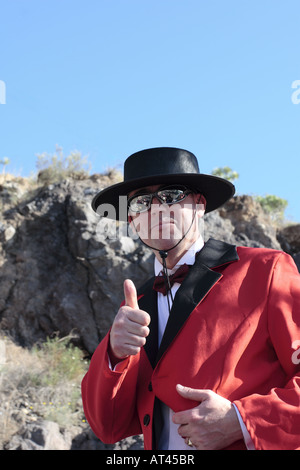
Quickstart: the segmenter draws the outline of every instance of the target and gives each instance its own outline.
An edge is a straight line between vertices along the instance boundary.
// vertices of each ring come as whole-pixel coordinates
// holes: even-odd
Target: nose
[[[153,204],[160,204],[158,205],[162,204],[161,201],[157,198],[158,197],[154,195],[151,202],[151,206]]]
[[[151,204],[151,212],[154,216],[157,212],[159,213],[163,213],[169,210],[169,205],[160,201],[157,197],[158,196],[153,196]]]

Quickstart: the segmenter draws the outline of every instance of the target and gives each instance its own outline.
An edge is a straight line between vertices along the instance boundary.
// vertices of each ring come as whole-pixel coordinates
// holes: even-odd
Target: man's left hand
[[[173,422],[179,425],[178,432],[185,440],[192,443],[194,448],[201,450],[216,450],[225,448],[234,442],[243,438],[241,429],[236,412],[232,403],[214,392],[209,390],[194,389],[177,384],[176,390],[182,397],[200,402],[197,407],[179,412],[173,414]]]

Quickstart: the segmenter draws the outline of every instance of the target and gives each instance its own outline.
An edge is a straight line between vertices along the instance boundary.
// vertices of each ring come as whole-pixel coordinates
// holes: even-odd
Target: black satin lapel
[[[193,267],[189,272],[184,281],[178,290],[175,296],[173,305],[165,330],[158,353],[156,360],[156,364],[158,362],[177,334],[189,316],[196,306],[205,296],[209,291],[222,276],[221,274],[211,270],[206,266],[196,262]]]
[[[147,282],[144,290],[139,293],[144,295],[139,299],[138,303],[140,309],[145,311],[151,316],[151,321],[149,326],[150,332],[146,339],[146,343],[144,349],[151,364],[154,369],[155,365],[155,361],[158,349],[158,321],[157,298],[157,292],[153,288],[154,277]]]
[[[237,251],[236,246],[217,240],[210,238],[205,244],[202,250],[197,254],[196,259],[196,263],[200,263],[211,268],[221,266],[228,263],[240,260]]]

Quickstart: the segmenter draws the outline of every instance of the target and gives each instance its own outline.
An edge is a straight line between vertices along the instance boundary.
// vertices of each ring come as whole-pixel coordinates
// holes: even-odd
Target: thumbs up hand
[[[150,322],[150,317],[148,313],[139,309],[136,288],[133,282],[129,279],[124,281],[124,289],[125,305],[120,308],[113,323],[110,334],[110,351],[116,359],[123,359],[131,355],[136,355],[140,351],[141,347],[145,345],[149,330],[148,326]]]

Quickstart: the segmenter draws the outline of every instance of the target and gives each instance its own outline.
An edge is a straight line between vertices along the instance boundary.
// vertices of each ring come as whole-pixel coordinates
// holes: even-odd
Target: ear
[[[197,193],[193,195],[194,197],[194,203],[196,204],[197,208],[197,214],[199,218],[203,217],[205,213],[206,205],[206,201],[205,197],[201,194],[199,193]]]
[[[198,203],[199,204],[203,204],[204,208],[205,211],[206,207],[206,198],[202,195],[204,194],[200,194],[200,199]]]
[[[133,221],[133,217],[128,214],[128,230],[130,229],[132,232],[130,236],[132,237],[133,236],[138,235],[136,229],[135,225]]]

